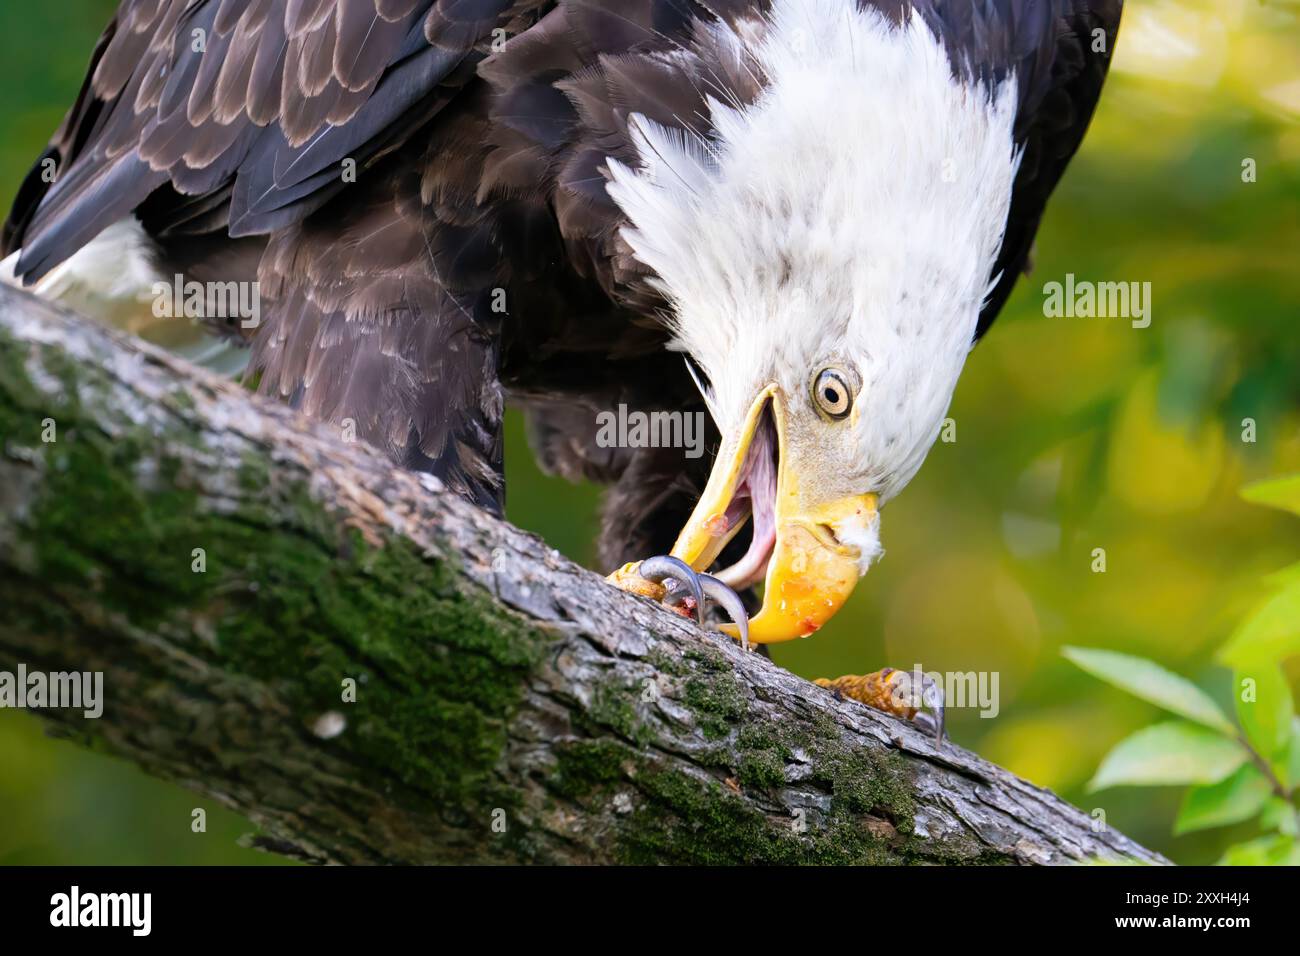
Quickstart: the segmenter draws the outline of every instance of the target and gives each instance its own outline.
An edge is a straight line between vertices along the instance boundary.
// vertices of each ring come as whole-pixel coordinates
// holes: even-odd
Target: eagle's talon
[[[704,625],[705,603],[706,598],[724,610],[737,628],[744,650],[750,650],[748,631],[749,618],[741,598],[732,588],[713,576],[696,572],[680,559],[669,555],[661,555],[636,563],[626,565],[608,576],[607,580],[624,590],[660,601],[673,610],[695,618],[700,625]]]
[[[674,582],[688,590],[689,595],[695,602],[697,623],[703,624],[704,594],[699,576],[689,565],[677,558],[670,555],[660,555],[643,560],[637,569],[637,573],[646,580],[662,585],[666,582]],[[680,589],[675,592],[667,589],[665,597],[670,600],[674,594],[682,594]]]
[[[743,649],[748,652],[751,648],[748,635],[748,614],[740,597],[732,588],[714,576],[706,574],[698,574],[698,580],[704,595],[727,613],[738,630]],[[676,590],[670,590],[664,601],[670,605],[677,605],[689,602],[691,597]],[[703,620],[702,610],[699,618]]]
[[[945,735],[945,701],[942,687],[927,675],[922,675],[921,680],[922,686],[920,700],[921,705],[912,719],[921,727],[934,733],[937,746],[941,745]],[[930,708],[927,714],[922,707]]]
[[[731,587],[712,575],[702,574],[700,578],[701,587],[705,594],[728,614],[738,630],[743,649],[747,652],[751,649],[749,639],[748,614],[740,597]]]
[[[941,745],[945,734],[945,703],[942,687],[924,673],[886,668],[875,673],[861,676],[847,675],[833,680],[817,679],[815,683],[832,691],[838,699],[848,697],[866,705],[913,722],[924,732],[934,734],[937,745]],[[919,691],[914,687],[919,682]]]
[[[942,718],[925,711],[918,711],[913,718],[913,722],[925,733],[935,735],[936,744],[941,744],[943,739]]]

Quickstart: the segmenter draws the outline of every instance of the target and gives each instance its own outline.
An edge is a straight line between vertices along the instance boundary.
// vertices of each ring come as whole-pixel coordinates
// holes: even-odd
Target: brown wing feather
[[[485,507],[499,508],[502,494],[500,429],[503,401],[497,370],[499,317],[491,311],[491,290],[509,282],[509,270],[486,211],[474,201],[475,177],[466,175],[466,167],[482,160],[482,117],[475,115],[472,97],[377,165],[373,171],[317,213],[272,235],[259,271],[265,326],[254,339],[253,368],[261,373],[260,390],[286,399],[307,414],[385,450],[400,463],[436,474],[452,488]]]
[[[337,166],[346,156],[363,169],[391,150],[447,101],[439,86],[467,81],[491,30],[547,5],[543,0],[123,0],[96,50],[85,89],[46,154],[58,164],[56,182],[46,185],[37,170],[27,180],[5,228],[3,254],[22,248],[18,273],[33,282],[113,222],[135,210],[161,188],[170,193],[170,202],[153,199],[149,227],[156,232],[198,227],[241,235],[265,234],[299,220],[342,188]],[[196,199],[206,207],[201,218],[190,213]],[[219,194],[224,216],[206,200]]]
[[[619,401],[642,407],[692,408],[697,399],[678,357],[664,354],[659,294],[620,236],[622,216],[604,190],[606,158],[634,161],[626,124],[634,111],[701,134],[706,93],[742,105],[760,94],[763,77],[703,27],[710,19],[752,17],[767,7],[763,0],[124,0],[95,53],[88,83],[47,153],[61,168],[52,188],[29,176],[4,231],[4,252],[23,247],[20,272],[36,278],[122,215],[134,211],[164,244],[196,235],[269,235],[260,268],[266,326],[255,342],[261,387],[330,422],[353,421],[358,433],[408,465],[434,471],[471,498],[499,504],[501,382],[525,398],[543,395],[572,409]],[[1015,135],[1026,146],[998,268],[1003,275],[981,318],[981,332],[994,319],[1023,265],[1046,200],[1081,139],[1105,76],[1121,0],[867,0],[892,16],[916,8],[948,42],[955,69],[993,80],[1015,69],[1023,104]],[[547,465],[562,472],[623,479],[613,512],[631,511],[646,542],[664,536],[662,516],[686,506],[690,496],[680,478],[702,464],[601,454],[584,435],[557,441],[576,427],[569,413],[543,412]],[[355,159],[364,177],[345,185],[336,167],[343,156]],[[513,37],[503,51],[489,53],[493,29]],[[510,294],[505,316],[488,304],[498,288]],[[1092,28],[1108,37],[1104,53],[1091,49]],[[194,30],[203,31],[206,53],[193,50]]]

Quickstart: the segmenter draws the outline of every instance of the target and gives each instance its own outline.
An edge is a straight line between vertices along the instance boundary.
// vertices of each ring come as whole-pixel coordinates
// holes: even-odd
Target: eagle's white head
[[[937,436],[975,333],[1008,217],[1018,157],[1012,134],[1016,105],[1014,78],[993,90],[957,78],[942,44],[917,16],[900,25],[840,0],[775,0],[767,17],[732,28],[718,23],[718,42],[761,69],[764,92],[748,106],[709,100],[714,135],[704,140],[634,117],[639,169],[611,161],[609,192],[630,220],[624,236],[671,304],[675,347],[687,353],[707,376],[706,398],[724,438],[708,488],[673,553],[702,571],[753,511],[755,541],[743,562],[718,576],[738,587],[768,576],[764,610],[750,625],[750,639],[771,641],[806,635],[834,614],[878,550],[877,508],[912,479]]]

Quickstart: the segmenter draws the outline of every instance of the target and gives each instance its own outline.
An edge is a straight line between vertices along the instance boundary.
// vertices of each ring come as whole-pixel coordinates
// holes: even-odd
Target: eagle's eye
[[[837,368],[829,367],[819,371],[812,384],[812,398],[817,409],[825,416],[835,421],[848,416],[852,403],[852,391],[847,374]]]

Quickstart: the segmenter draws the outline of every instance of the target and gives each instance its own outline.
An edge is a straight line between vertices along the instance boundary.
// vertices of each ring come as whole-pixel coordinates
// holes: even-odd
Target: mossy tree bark
[[[941,749],[911,726],[831,694],[649,603],[617,591],[531,536],[470,507],[429,478],[395,469],[375,453],[138,341],[114,334],[14,291],[0,293],[0,670],[103,671],[105,707],[99,720],[68,710],[41,711],[55,732],[221,801],[260,825],[259,845],[311,861],[350,863],[521,862],[949,862],[1062,863],[1094,857],[1162,860],[1055,797],[949,743]]]

